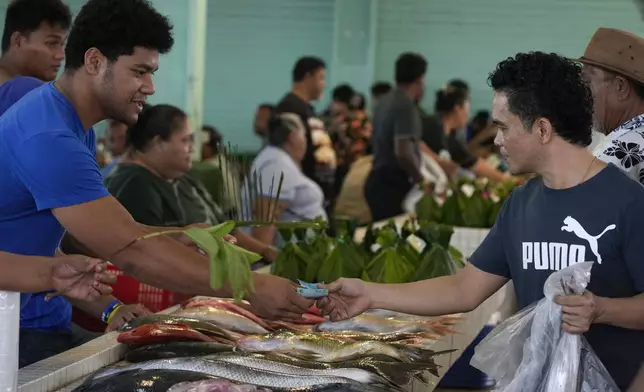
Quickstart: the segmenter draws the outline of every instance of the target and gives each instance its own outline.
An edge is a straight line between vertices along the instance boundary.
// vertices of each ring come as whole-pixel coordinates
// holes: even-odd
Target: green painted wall
[[[378,14],[376,44],[375,75],[377,79],[393,80],[393,65],[396,57],[405,50],[419,51],[428,58],[427,93],[423,104],[433,110],[434,92],[451,78],[462,77],[472,85],[472,109],[487,109],[491,104],[491,92],[486,82],[487,76],[499,61],[523,51],[537,50],[554,52],[573,57],[581,56],[589,40],[598,27],[612,27],[626,29],[644,37],[644,23],[633,0],[448,0],[378,0]]]

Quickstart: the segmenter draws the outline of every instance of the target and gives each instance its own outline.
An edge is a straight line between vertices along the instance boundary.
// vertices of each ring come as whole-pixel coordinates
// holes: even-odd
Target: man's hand
[[[329,316],[333,322],[347,319],[353,317],[362,313],[370,308],[372,304],[372,300],[369,293],[368,284],[360,279],[351,279],[341,278],[330,284],[326,285],[319,284],[318,287],[328,289],[330,295],[317,301],[317,307],[321,309],[323,314]]]
[[[255,291],[248,295],[248,300],[251,305],[253,312],[267,319],[299,320],[314,303],[314,301],[303,297],[297,294],[295,285],[286,279],[272,275],[264,274],[253,274]]]
[[[591,292],[587,291],[582,295],[557,296],[554,301],[562,307],[562,327],[564,331],[573,334],[582,334],[588,331],[592,325],[602,312],[594,295]]]
[[[117,279],[115,275],[107,271],[107,263],[101,260],[90,258],[86,256],[76,255],[64,255],[56,258],[56,262],[52,268],[52,286],[55,291],[68,297],[85,301],[92,301],[96,300],[102,296],[111,294],[112,289],[109,285],[114,284]]]
[[[114,313],[111,317],[110,322],[107,327],[105,333],[109,332],[114,331],[118,329],[128,322],[139,317],[152,314],[149,310],[142,305],[138,304],[132,305],[121,305]]]

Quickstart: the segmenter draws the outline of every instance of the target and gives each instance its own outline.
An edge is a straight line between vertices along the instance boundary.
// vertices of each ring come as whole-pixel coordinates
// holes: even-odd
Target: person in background
[[[403,213],[403,201],[413,186],[418,186],[427,192],[431,192],[431,187],[421,174],[420,142],[422,134],[421,119],[416,105],[422,98],[425,86],[424,81],[428,62],[418,53],[404,53],[396,61],[395,67],[396,89],[382,98],[377,105],[373,118],[373,134],[372,139],[374,156],[372,169],[367,178],[365,185],[365,197],[369,205],[373,219],[377,221],[394,217]]]
[[[106,137],[106,149],[110,156],[109,162],[105,164],[105,166],[101,167],[101,174],[105,177],[109,174],[118,163],[122,156],[126,151],[125,146],[126,142],[125,141],[126,137],[127,125],[121,122],[114,120],[107,120]]]
[[[194,164],[190,172],[195,177],[200,180],[215,202],[223,211],[223,216],[234,217],[239,212],[240,206],[238,206],[241,175],[238,169],[229,159],[223,145],[223,139],[221,134],[215,127],[208,125],[203,125],[202,130],[208,137],[202,145],[202,161]]]
[[[449,86],[436,92],[435,111],[436,115],[423,117],[423,140],[428,147],[442,158],[454,161],[462,168],[470,171],[480,177],[485,177],[498,182],[509,180],[510,176],[495,169],[484,160],[472,155],[467,148],[457,137],[456,132],[466,127],[469,119],[470,107],[469,96],[466,89]]]
[[[4,112],[29,91],[41,86],[43,81],[48,82],[55,79],[64,59],[64,52],[63,47],[72,19],[70,9],[62,0],[14,0],[7,7],[1,45],[2,53],[0,60],[0,114]],[[18,81],[4,86],[6,81],[18,77]]]
[[[274,105],[267,103],[263,103],[257,108],[254,119],[254,131],[257,136],[261,138],[262,142],[262,147],[266,145],[267,143],[268,123],[273,116],[275,109]]]
[[[282,113],[273,118],[269,125],[269,145],[264,148],[254,160],[251,166],[251,174],[256,172],[262,182],[262,186],[251,186],[245,181],[242,187],[243,211],[247,211],[251,207],[254,217],[245,217],[246,220],[255,219],[266,221],[270,217],[274,221],[283,221],[287,222],[309,220],[320,218],[327,219],[324,203],[324,195],[319,185],[305,175],[302,170],[300,164],[304,158],[306,150],[305,126],[297,113]],[[263,243],[274,244],[279,247],[283,246],[284,242],[275,226],[264,226],[251,228],[251,235]],[[280,195],[277,204],[275,200],[277,183],[282,173],[284,177]],[[276,209],[275,216],[261,216],[261,212],[270,211],[269,206]],[[262,188],[256,190],[259,195],[256,199],[245,190],[249,188],[254,192],[253,188]],[[272,187],[274,192],[270,192],[273,177],[275,181]]]
[[[318,167],[315,157],[315,149],[312,138],[309,119],[315,117],[314,111],[311,102],[320,99],[324,91],[325,83],[326,66],[324,61],[318,57],[306,56],[297,60],[292,71],[292,81],[293,83],[291,91],[282,98],[275,108],[275,114],[288,113],[295,113],[300,117],[305,127],[306,147],[305,154],[301,162],[302,172],[308,177],[315,181],[321,186],[327,197],[331,195],[332,189],[332,184],[317,175]]]
[[[579,61],[584,65],[584,75],[588,80],[594,97],[595,117],[594,129],[602,134],[607,135],[603,141],[598,143],[594,151],[595,156],[604,161],[618,166],[634,180],[644,184],[644,76],[641,71],[644,67],[644,39],[629,32],[601,27],[596,32]]]
[[[144,226],[136,223],[131,216],[106,190],[95,159],[96,143],[93,125],[108,118],[131,124],[135,123],[147,97],[155,92],[151,75],[158,67],[160,53],[168,53],[173,44],[172,26],[145,0],[89,0],[84,4],[76,18],[65,47],[65,70],[58,80],[32,90],[0,118],[0,187],[4,190],[0,195],[0,250],[18,254],[52,257],[60,245],[64,253],[80,253],[109,260],[132,276],[150,285],[188,294],[231,296],[230,289],[214,290],[210,287],[208,259],[185,245],[189,242],[183,237],[162,237],[136,241],[146,234],[164,229]],[[21,323],[32,335],[21,339],[20,364],[24,365],[67,350],[81,343],[70,328],[71,304],[61,295],[45,301],[45,292],[31,297],[21,312]],[[298,296],[290,281],[272,276],[252,274],[255,290],[247,298],[259,312],[271,318],[304,313],[313,302]],[[117,302],[96,301],[90,304],[98,311],[111,316],[122,306]],[[4,83],[17,83],[15,78]]]
[[[381,98],[393,90],[393,88],[391,84],[387,82],[381,82],[377,82],[372,85],[371,90],[372,111],[374,110]]]
[[[142,113],[137,123],[127,131],[127,145],[130,152],[119,164],[113,172],[105,181],[108,191],[123,205],[136,221],[144,225],[160,227],[182,227],[197,224],[215,225],[228,219],[199,180],[188,174],[192,165],[193,135],[187,114],[175,106],[162,104],[150,107]],[[239,246],[261,255],[268,261],[274,261],[277,256],[277,250],[268,244],[261,243],[242,232],[234,231]]]
[[[488,79],[494,91],[492,115],[498,130],[496,142],[506,157],[511,172],[515,175],[533,173],[538,175],[513,191],[499,213],[494,226],[463,269],[453,275],[406,284],[375,284],[353,279],[341,279],[328,286],[330,295],[316,303],[334,321],[354,316],[371,307],[427,316],[461,313],[473,310],[512,279],[520,310],[542,299],[544,283],[553,272],[580,262],[593,262],[590,282],[585,292],[553,298],[561,308],[562,331],[572,334],[583,334],[620,389],[626,391],[644,361],[644,266],[642,259],[641,219],[644,214],[644,187],[633,181],[617,167],[597,159],[587,148],[592,139],[593,111],[592,94],[582,75],[581,65],[555,54],[533,52],[520,54],[499,63]]]

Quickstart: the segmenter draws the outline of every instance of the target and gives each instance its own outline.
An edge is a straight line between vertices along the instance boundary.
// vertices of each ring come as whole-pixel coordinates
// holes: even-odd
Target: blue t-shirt
[[[43,85],[44,84],[41,80],[31,77],[17,77],[7,81],[0,86],[0,116],[25,95],[34,89]],[[25,306],[32,295],[29,293],[21,293],[21,308]]]
[[[486,272],[513,279],[519,308],[523,308],[543,298],[543,285],[550,274],[577,262],[594,261],[589,289],[595,295],[612,298],[628,298],[644,292],[644,243],[642,239],[644,216],[644,188],[612,164],[580,185],[567,189],[557,190],[546,187],[540,178],[533,179],[513,192],[502,209],[493,228],[470,260],[473,265]],[[629,330],[608,325],[595,324],[585,336],[619,387],[623,390],[631,383],[644,360],[644,331]]]
[[[29,92],[3,114],[0,118],[0,216],[0,250],[25,255],[53,256],[65,231],[52,213],[52,209],[80,204],[108,196],[95,157],[95,135],[93,129],[85,130],[75,109],[68,99],[57,90],[51,82]],[[69,328],[71,317],[71,305],[62,297],[56,297],[48,302],[43,301],[45,293],[33,294],[30,300],[21,308],[21,328],[32,328],[56,330]],[[5,83],[0,89],[10,83],[22,83],[14,79]]]

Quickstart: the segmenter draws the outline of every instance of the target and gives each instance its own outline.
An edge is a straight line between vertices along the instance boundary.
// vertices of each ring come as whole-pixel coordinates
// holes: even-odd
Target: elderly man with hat
[[[607,136],[594,150],[594,155],[605,162],[614,164],[627,173],[631,178],[644,184],[644,39],[629,32],[610,28],[600,28],[595,33],[579,61],[584,64],[584,74],[588,79],[594,100],[595,118],[595,130]]]

